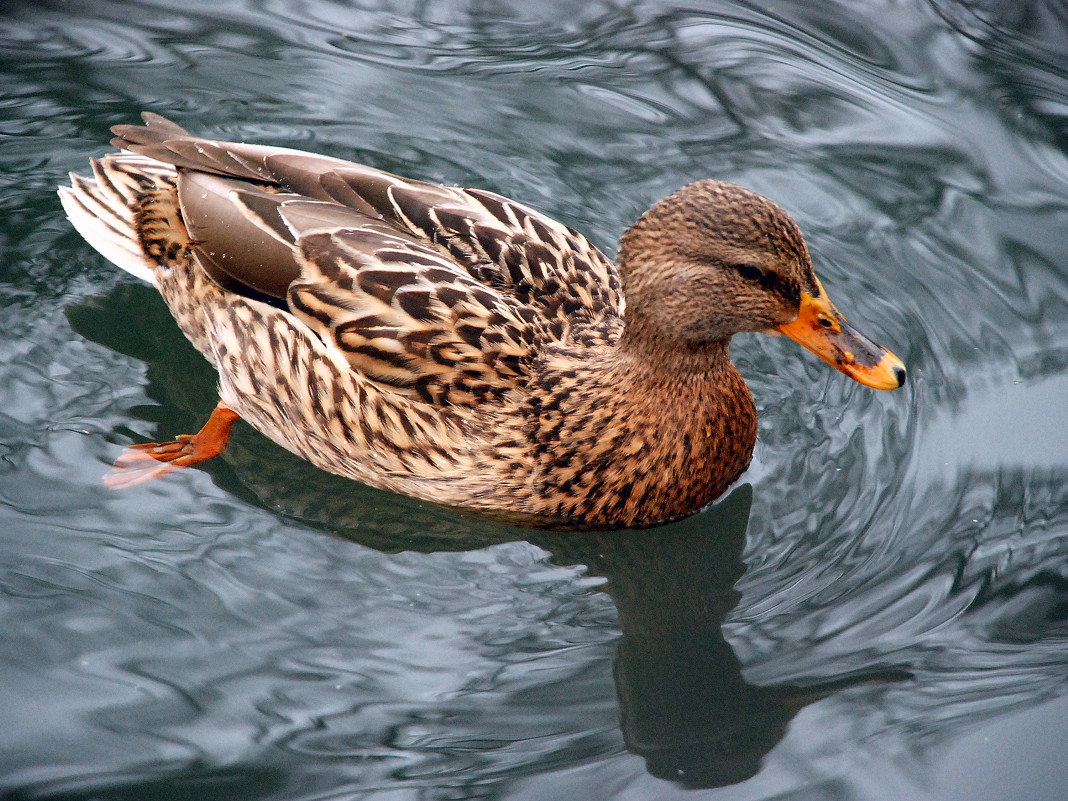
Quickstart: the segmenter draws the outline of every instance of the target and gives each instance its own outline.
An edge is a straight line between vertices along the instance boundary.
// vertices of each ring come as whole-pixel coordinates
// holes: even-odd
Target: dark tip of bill
[[[894,367],[894,373],[898,383],[898,388],[904,385],[906,381],[906,370],[902,367]]]

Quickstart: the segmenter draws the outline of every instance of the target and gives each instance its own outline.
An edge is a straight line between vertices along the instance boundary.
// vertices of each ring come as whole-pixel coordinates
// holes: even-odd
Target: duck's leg
[[[149,443],[131,446],[118,458],[104,481],[107,486],[118,489],[128,488],[154,479],[183,467],[188,467],[215,457],[225,449],[234,423],[239,419],[239,415],[220,401],[201,430],[194,435],[180,435],[174,441],[162,443]]]

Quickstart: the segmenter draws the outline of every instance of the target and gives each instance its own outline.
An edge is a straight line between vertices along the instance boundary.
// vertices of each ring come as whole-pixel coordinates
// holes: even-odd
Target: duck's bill
[[[776,328],[846,375],[860,383],[876,389],[890,390],[898,388],[905,383],[906,371],[903,362],[886,349],[872,341],[848,324],[831,302],[817,279],[819,294],[815,297],[803,292],[800,311],[795,321]]]

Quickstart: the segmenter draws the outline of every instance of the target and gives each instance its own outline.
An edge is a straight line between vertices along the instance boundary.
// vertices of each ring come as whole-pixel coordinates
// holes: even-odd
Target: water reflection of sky
[[[723,4],[710,11],[661,3],[251,3],[97,2],[79,7],[50,1],[8,4],[0,15],[0,519],[0,789],[12,797],[395,798],[1058,798],[1064,789],[1068,489],[1068,158],[1068,21],[1059,3]],[[775,198],[799,219],[826,287],[849,318],[894,348],[911,367],[908,388],[888,396],[856,387],[783,340],[741,336],[731,348],[758,400],[761,440],[747,484],[722,507],[675,526],[635,535],[571,538],[502,529],[321,475],[245,428],[224,457],[204,469],[123,494],[104,491],[99,479],[124,443],[195,429],[214,403],[215,380],[151,294],[100,261],[62,220],[53,187],[104,149],[108,125],[134,121],[142,108],[169,114],[197,132],[319,150],[417,177],[489,188],[520,199],[580,229],[611,253],[621,231],[651,202],[695,177],[728,177]]]

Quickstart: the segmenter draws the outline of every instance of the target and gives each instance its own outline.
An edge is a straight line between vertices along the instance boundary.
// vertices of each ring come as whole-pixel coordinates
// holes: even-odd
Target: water
[[[1068,92],[1068,16],[1060,3],[703,4],[526,2],[353,4],[334,2],[7,2],[0,17],[0,790],[10,799],[672,799],[1059,799],[1068,783]],[[151,290],[103,262],[64,221],[53,187],[106,148],[108,125],[132,122],[143,108],[166,114],[199,133],[313,149],[417,177],[499,190],[582,230],[611,254],[620,233],[654,200],[697,177],[729,178],[773,197],[797,217],[822,277],[841,310],[910,365],[907,388],[878,394],[849,382],[787,341],[739,336],[732,351],[755,393],[761,418],[757,458],[743,485],[722,505],[678,525],[635,534],[553,536],[496,527],[323,475],[241,426],[227,454],[204,467],[125,492],[107,491],[100,480],[124,444],[195,430],[214,405],[215,380]]]

